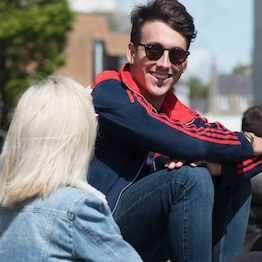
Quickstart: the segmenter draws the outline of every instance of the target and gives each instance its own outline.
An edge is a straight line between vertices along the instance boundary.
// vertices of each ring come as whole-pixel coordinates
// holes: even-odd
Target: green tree
[[[1,129],[5,128],[9,120],[8,115],[12,109],[17,100],[28,84],[44,76],[51,74],[64,64],[66,59],[62,52],[66,46],[67,33],[71,28],[75,18],[75,13],[71,10],[67,0],[9,0],[7,1],[0,1],[0,73],[0,82],[1,88],[0,93],[0,97],[2,108]]]
[[[233,74],[243,74],[248,73],[252,71],[252,65],[240,65],[236,66],[233,70]]]
[[[191,77],[188,82],[188,83],[190,90],[190,97],[193,98],[206,98],[208,94],[208,85],[203,84],[201,80],[196,77]]]

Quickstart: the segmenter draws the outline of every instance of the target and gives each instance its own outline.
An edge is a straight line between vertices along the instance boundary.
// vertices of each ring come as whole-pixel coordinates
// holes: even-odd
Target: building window
[[[104,70],[104,46],[102,42],[100,41],[94,41],[93,44],[93,77],[97,76],[96,75]]]
[[[120,68],[123,64],[127,63],[127,59],[124,55],[123,57],[119,57],[118,62],[118,68]]]
[[[221,95],[220,100],[221,109],[224,111],[227,111],[229,108],[229,99],[228,95]]]
[[[248,99],[248,95],[241,95],[239,98],[240,102],[239,100],[239,107],[240,111],[242,111],[246,110],[249,106]]]

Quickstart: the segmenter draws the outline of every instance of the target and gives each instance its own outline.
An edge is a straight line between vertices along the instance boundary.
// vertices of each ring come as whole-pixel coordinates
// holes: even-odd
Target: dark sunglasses
[[[169,50],[169,58],[171,63],[175,65],[179,65],[183,63],[186,59],[190,52],[177,47],[178,48],[170,48],[172,49],[164,48],[162,45],[158,43],[146,44],[136,43],[136,44],[144,47],[147,58],[150,60],[156,61],[156,60],[160,59],[164,52],[164,50]]]

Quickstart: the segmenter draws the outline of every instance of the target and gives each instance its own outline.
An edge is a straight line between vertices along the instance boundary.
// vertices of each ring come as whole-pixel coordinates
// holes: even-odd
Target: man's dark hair
[[[178,32],[186,37],[188,44],[188,49],[191,42],[195,38],[197,33],[194,26],[193,19],[184,6],[175,0],[155,0],[150,2],[146,5],[140,5],[134,8],[131,14],[131,22],[132,26],[131,33],[131,42],[135,43],[140,42],[141,38],[141,29],[145,22],[157,20],[163,22]]]
[[[257,105],[249,108],[243,113],[242,122],[242,130],[244,131],[248,131],[253,133],[257,136],[262,137],[262,106]]]

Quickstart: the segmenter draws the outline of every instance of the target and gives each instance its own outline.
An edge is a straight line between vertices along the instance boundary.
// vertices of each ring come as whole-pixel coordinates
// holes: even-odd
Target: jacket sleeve
[[[92,93],[96,112],[99,116],[99,121],[100,131],[106,130],[110,134],[135,145],[145,150],[152,151],[175,158],[191,160],[201,160],[203,159],[215,162],[242,160],[253,157],[253,151],[251,145],[240,132],[233,132],[218,123],[210,123],[199,117],[194,120],[191,124],[184,124],[180,119],[171,119],[165,114],[159,114],[153,109],[151,104],[147,103],[141,96],[135,94],[129,90],[124,88],[118,80],[113,79],[98,83]]]
[[[261,172],[262,168],[262,156],[255,156],[243,161],[231,161],[221,162],[222,166],[222,185],[223,187],[231,185],[232,183],[244,181],[242,180],[251,178]]]
[[[142,260],[138,254],[130,244],[125,241],[121,235],[120,230],[112,217],[111,212],[106,203],[95,197],[85,199],[78,207],[73,222],[74,226],[73,233],[73,251],[76,257],[82,261],[90,261],[97,262],[95,261],[106,262],[114,261],[125,262],[134,262],[132,261],[142,262]]]
[[[234,181],[229,181],[232,180],[240,180],[247,179],[251,178],[257,174],[262,171],[262,156],[258,155],[259,156],[254,156],[247,158],[243,160],[237,160],[229,162],[221,162],[222,166],[222,174],[224,182],[225,185],[229,185]],[[206,119],[200,117],[198,113],[194,113],[196,114],[196,118],[200,119],[200,118],[206,123],[208,123]],[[212,123],[218,125],[216,126],[222,125],[219,123]],[[239,133],[237,134],[241,135],[243,134]],[[249,145],[251,144],[248,141]],[[228,175],[230,174],[231,176]]]

